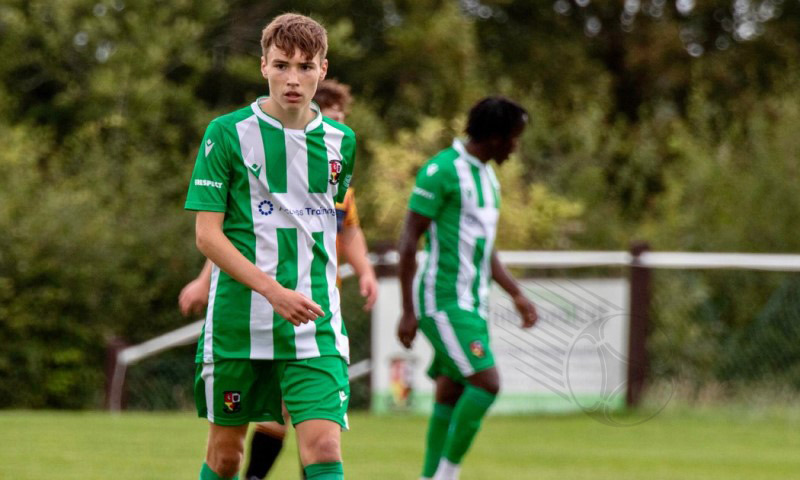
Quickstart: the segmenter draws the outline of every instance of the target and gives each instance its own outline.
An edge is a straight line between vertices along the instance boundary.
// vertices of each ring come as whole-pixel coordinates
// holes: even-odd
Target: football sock
[[[442,458],[439,465],[437,472],[435,476],[432,480],[458,480],[459,476],[460,469],[460,465],[454,464],[449,461],[445,458]]]
[[[215,472],[205,463],[204,463],[201,469],[200,475],[199,476],[199,480],[238,480],[238,475],[229,478],[223,477],[219,475]]]
[[[327,463],[323,463],[311,464],[305,467],[304,471],[308,480],[344,480],[343,467],[341,462],[329,462]]]
[[[469,448],[480,427],[483,418],[497,395],[471,385],[468,385],[455,406],[443,452],[443,458],[456,465],[460,464],[464,455]]]
[[[430,418],[428,428],[426,440],[426,447],[422,474],[422,478],[432,478],[436,471],[447,436],[454,407],[452,406],[440,403],[434,403],[433,412]]]
[[[263,479],[273,465],[283,445],[283,440],[255,430],[251,441],[250,458],[246,473],[246,478],[255,477],[259,479]]]

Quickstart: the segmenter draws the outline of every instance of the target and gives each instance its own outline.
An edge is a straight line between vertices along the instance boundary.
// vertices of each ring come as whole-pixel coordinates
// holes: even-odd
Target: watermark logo
[[[633,363],[628,353],[628,337],[631,319],[627,311],[627,281],[620,279],[594,280],[554,280],[526,281],[526,293],[536,305],[540,321],[531,329],[520,329],[520,318],[509,299],[494,301],[496,306],[491,316],[494,358],[503,358],[506,363],[500,365],[505,381],[540,398],[547,398],[549,411],[581,411],[605,425],[622,427],[637,425],[650,420],[663,410],[670,401],[675,388],[671,384],[662,389],[657,398],[648,399],[647,408],[632,412],[626,406],[628,390],[639,385],[629,385],[629,372],[643,371],[643,366]]]
[[[631,320],[627,313],[603,317],[589,323],[573,338],[568,352],[565,376],[567,387],[572,400],[584,412],[599,422],[612,426],[634,426],[645,422],[656,416],[666,407],[674,392],[673,384],[668,385],[667,396],[661,398],[660,402],[632,416],[626,409],[628,390],[633,387],[629,382],[629,372],[639,370],[634,362],[626,352],[627,345],[622,345],[614,339],[620,326],[629,326]],[[588,382],[591,387],[592,395],[586,395],[585,386]],[[587,375],[591,376],[587,383]]]

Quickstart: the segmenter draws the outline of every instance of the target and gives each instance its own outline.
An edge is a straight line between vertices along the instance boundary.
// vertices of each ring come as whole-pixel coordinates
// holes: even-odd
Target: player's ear
[[[262,56],[261,57],[261,63],[260,67],[263,78],[268,79],[267,72],[267,61],[266,57]]]
[[[321,81],[325,79],[328,67],[328,60],[326,59],[322,59],[320,66],[320,74],[319,81]]]

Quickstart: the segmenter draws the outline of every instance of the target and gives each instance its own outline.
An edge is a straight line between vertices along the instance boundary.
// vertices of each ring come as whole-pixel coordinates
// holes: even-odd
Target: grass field
[[[742,479],[800,479],[800,409],[756,411],[730,408],[668,411],[634,427],[611,427],[585,416],[493,417],[488,419],[463,467],[462,479],[611,480]],[[205,446],[206,423],[188,413],[147,414],[137,413],[114,415],[103,413],[0,411],[0,480],[75,479],[155,480],[196,479]],[[352,431],[344,435],[345,472],[349,480],[417,479],[421,460],[425,419],[417,417],[377,417],[357,413],[351,416]],[[298,472],[296,450],[290,440],[271,479],[295,479]]]

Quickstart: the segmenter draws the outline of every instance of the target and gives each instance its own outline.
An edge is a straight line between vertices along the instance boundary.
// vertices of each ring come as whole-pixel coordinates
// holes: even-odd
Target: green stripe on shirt
[[[285,193],[288,191],[287,186],[287,170],[286,149],[284,132],[269,125],[260,120],[259,123],[264,147],[266,175],[268,187],[271,193]]]
[[[329,166],[326,146],[324,142],[325,131],[321,123],[319,127],[307,133],[306,142],[308,157],[308,189],[309,193],[324,193],[328,192],[329,182],[330,166]]]
[[[297,271],[298,267],[297,228],[277,228],[278,262],[276,279],[281,286],[291,290],[296,290],[298,279]],[[274,358],[280,358],[295,357],[294,325],[275,312],[274,317]]]

